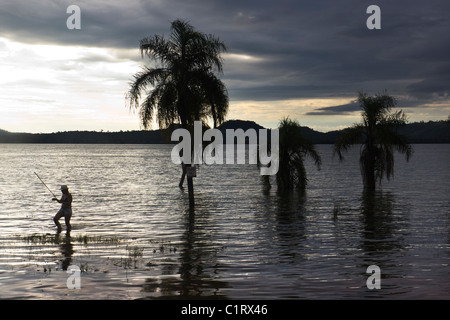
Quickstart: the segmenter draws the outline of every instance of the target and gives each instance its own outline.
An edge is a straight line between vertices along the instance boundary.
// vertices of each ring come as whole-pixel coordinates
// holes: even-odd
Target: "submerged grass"
[[[83,235],[83,234],[72,237],[68,236],[63,237],[59,235],[50,234],[34,234],[26,236],[17,235],[17,240],[21,240],[33,244],[57,244],[67,242],[75,242],[85,244],[95,243],[96,244],[102,243],[107,244],[117,244],[122,240],[117,236],[113,236],[109,237],[94,235]]]
[[[126,269],[131,269],[133,264],[135,269],[137,269],[137,265],[139,260],[143,258],[143,253],[144,249],[137,246],[135,246],[129,247],[127,244],[126,249],[129,255],[125,258],[120,258],[120,260],[113,264],[116,266],[120,266]]]
[[[144,261],[144,247],[129,244],[129,241],[133,242],[137,238],[121,238],[115,235],[111,236],[80,234],[76,235],[43,233],[35,233],[30,235],[22,235],[16,234],[13,239],[17,241],[21,241],[35,247],[45,246],[73,244],[90,245],[97,245],[101,244],[117,246],[123,246],[126,251],[125,255],[116,260],[115,257],[111,259],[112,264],[117,267],[122,267],[125,269],[136,269],[143,264],[147,267],[153,266],[153,263]],[[176,245],[167,240],[151,239],[147,241],[154,247],[148,250],[154,254],[174,254],[178,251]],[[80,267],[82,273],[92,269],[93,268],[89,265],[82,263]],[[51,270],[49,268],[45,268],[44,272]]]

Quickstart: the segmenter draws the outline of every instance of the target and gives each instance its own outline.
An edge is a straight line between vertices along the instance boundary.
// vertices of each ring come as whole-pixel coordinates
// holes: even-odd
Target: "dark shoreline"
[[[48,144],[166,144],[171,143],[169,134],[164,130],[150,130],[130,131],[108,132],[86,131],[71,131],[51,133],[16,133],[0,130],[0,143],[25,143]],[[450,143],[450,122],[441,120],[443,121],[416,122],[408,124],[399,130],[403,134],[409,138],[409,142],[415,144],[421,144]],[[315,144],[333,144],[341,131],[332,131],[325,133],[313,130],[307,127],[303,127],[303,136]],[[253,129],[263,129],[263,127],[252,121],[231,120],[226,122],[218,128],[223,132],[227,129],[236,129],[240,128],[244,130]]]

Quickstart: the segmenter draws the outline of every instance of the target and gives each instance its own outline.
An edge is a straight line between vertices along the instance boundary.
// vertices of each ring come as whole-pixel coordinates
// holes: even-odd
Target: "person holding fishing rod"
[[[57,201],[57,202],[62,204],[60,209],[56,214],[53,219],[58,229],[60,232],[62,228],[60,223],[59,222],[60,218],[63,217],[65,218],[65,222],[67,229],[68,233],[71,229],[71,226],[70,221],[72,214],[72,196],[69,192],[68,188],[66,185],[62,185],[61,188],[62,195],[61,199],[58,200],[56,197],[52,198],[52,201]]]
[[[60,209],[55,215],[53,220],[57,227],[59,233],[62,229],[61,225],[59,221],[63,216],[65,219],[65,223],[67,228],[67,232],[71,230],[71,226],[70,221],[72,214],[72,196],[69,192],[68,188],[65,184],[61,186],[61,192],[63,193],[62,198],[58,200],[56,196],[50,189],[36,172],[34,172],[35,174],[46,188],[47,188],[54,197],[52,200],[62,204]]]

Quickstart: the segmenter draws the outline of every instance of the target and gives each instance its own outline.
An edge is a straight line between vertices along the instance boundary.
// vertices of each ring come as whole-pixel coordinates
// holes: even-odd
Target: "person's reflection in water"
[[[67,270],[70,265],[71,265],[73,253],[74,253],[73,246],[71,239],[70,233],[68,230],[64,238],[60,237],[60,233],[57,233],[56,238],[57,239],[60,246],[61,254],[62,252],[63,257],[61,261],[61,267],[63,271]]]

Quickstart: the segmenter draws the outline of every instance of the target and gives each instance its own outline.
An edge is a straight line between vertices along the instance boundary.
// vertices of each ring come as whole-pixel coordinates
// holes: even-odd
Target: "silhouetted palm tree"
[[[318,169],[320,169],[321,161],[321,157],[316,151],[313,144],[302,136],[300,124],[296,120],[292,120],[288,118],[285,118],[280,121],[279,128],[279,169],[276,175],[276,180],[279,190],[299,188],[300,190],[304,190],[308,181],[304,164],[304,157],[307,156],[311,157]]]
[[[153,67],[144,67],[142,71],[134,75],[134,80],[130,87],[127,98],[130,102],[130,108],[140,109],[140,117],[142,124],[146,129],[155,118],[161,128],[166,128],[177,121],[184,128],[189,129],[197,119],[204,121],[211,117],[215,126],[223,122],[228,110],[228,97],[226,87],[214,73],[222,74],[222,59],[220,54],[226,50],[224,43],[212,35],[204,34],[195,30],[188,22],[180,20],[174,20],[171,25],[171,33],[169,39],[159,35],[142,39],[140,43],[141,56],[147,56],[157,64]],[[189,199],[193,198],[192,178],[188,177]],[[148,94],[141,102],[142,93]]]
[[[227,50],[223,42],[211,35],[204,34],[197,31],[185,21],[175,20],[171,26],[171,36],[167,39],[159,35],[142,39],[139,44],[141,53],[157,63],[157,67],[144,67],[142,71],[135,74],[127,98],[129,99],[131,108],[139,108],[142,125],[147,128],[155,118],[161,128],[165,128],[178,121],[185,129],[197,120],[206,120],[208,116],[212,118],[215,126],[223,122],[228,109],[228,97],[226,87],[213,71],[222,74],[222,59],[219,54]],[[149,90],[147,97],[141,103],[141,95]]]
[[[364,93],[360,93],[358,99],[361,105],[363,122],[352,126],[344,130],[335,143],[334,150],[334,154],[338,154],[340,161],[343,157],[342,152],[347,150],[355,144],[361,144],[360,159],[360,166],[364,187],[370,190],[375,190],[376,182],[381,180],[385,174],[388,181],[394,172],[394,149],[405,155],[408,161],[411,156],[413,151],[411,146],[405,137],[397,132],[398,128],[406,124],[406,116],[402,110],[391,113],[391,109],[396,106],[396,100],[392,97],[386,94],[381,94],[373,96],[369,96]]]

